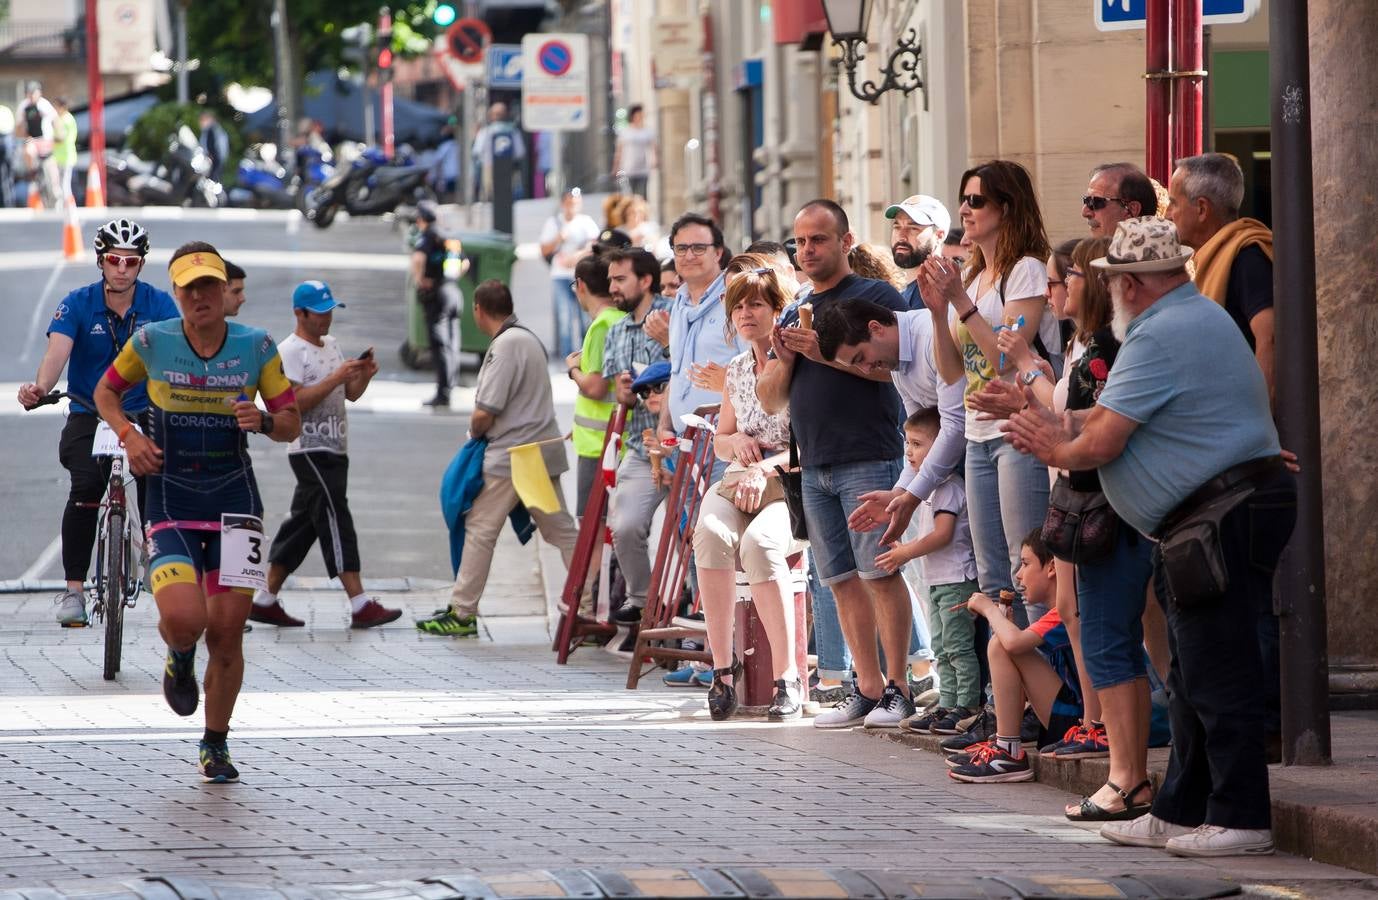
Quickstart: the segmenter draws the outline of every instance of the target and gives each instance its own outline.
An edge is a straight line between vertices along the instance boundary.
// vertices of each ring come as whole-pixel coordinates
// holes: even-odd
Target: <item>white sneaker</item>
[[[877,705],[877,701],[872,700],[854,690],[843,701],[836,706],[821,713],[815,717],[813,723],[816,728],[831,729],[840,729],[862,724],[866,718]]]
[[[900,722],[915,714],[914,706],[892,680],[884,690],[878,703],[864,718],[862,725],[868,729],[895,728],[899,726]]]
[[[88,624],[88,618],[84,603],[84,595],[78,591],[65,590],[62,594],[58,595],[54,601],[57,606],[56,620],[63,627],[82,627]]]
[[[1100,835],[1107,840],[1122,845],[1164,849],[1170,839],[1193,833],[1193,829],[1167,822],[1150,813],[1132,820],[1106,822],[1099,830]]]
[[[1236,829],[1210,825],[1202,825],[1191,832],[1173,837],[1166,842],[1165,849],[1175,855],[1185,857],[1218,857],[1242,855],[1264,855],[1273,854],[1275,850],[1271,830]]]

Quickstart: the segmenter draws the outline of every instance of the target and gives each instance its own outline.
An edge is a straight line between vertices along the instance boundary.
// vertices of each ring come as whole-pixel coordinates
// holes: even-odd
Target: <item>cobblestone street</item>
[[[259,624],[245,639],[249,664],[230,745],[243,779],[238,785],[203,786],[194,768],[200,716],[183,721],[168,711],[158,690],[163,654],[149,597],[127,619],[124,670],[115,684],[100,679],[101,631],[57,629],[47,596],[10,596],[0,688],[0,887],[53,885],[70,892],[92,882],[152,873],[193,875],[264,884],[347,883],[467,871],[494,873],[561,866],[672,865],[782,865],[935,870],[944,873],[1166,874],[1309,886],[1307,894],[1353,888],[1364,875],[1283,855],[1212,863],[1179,860],[1155,851],[1112,847],[1059,814],[1067,795],[1042,785],[968,786],[949,781],[937,756],[857,733],[825,733],[802,723],[708,722],[700,692],[665,689],[653,675],[638,692],[624,691],[625,662],[601,650],[581,649],[563,669],[555,664],[541,616],[491,617],[491,639],[461,641],[420,636],[403,621],[376,631],[350,631],[338,592],[288,591],[286,606],[309,619],[306,629],[279,631]],[[530,609],[541,592],[534,549],[510,547],[492,608]],[[442,602],[443,590],[384,595],[420,616]]]

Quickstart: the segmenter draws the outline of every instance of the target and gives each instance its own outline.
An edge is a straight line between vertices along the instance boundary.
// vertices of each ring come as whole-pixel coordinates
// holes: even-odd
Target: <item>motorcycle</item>
[[[130,174],[126,183],[131,202],[137,205],[193,206],[215,208],[226,205],[226,198],[223,187],[209,177],[212,162],[188,126],[182,126],[169,143],[167,151],[155,168]]]
[[[306,218],[320,228],[328,228],[341,208],[352,216],[379,215],[392,212],[402,206],[413,206],[422,200],[434,199],[434,193],[426,183],[427,169],[421,166],[389,164],[384,156],[373,147],[357,152],[357,156],[317,187],[299,192],[299,207]]]
[[[260,148],[259,157],[247,156],[237,166],[237,184],[229,193],[229,201],[232,206],[266,209],[290,209],[298,204],[301,192],[321,184],[334,174],[334,168],[317,149],[306,147],[289,154],[288,165],[278,163],[270,144]]]

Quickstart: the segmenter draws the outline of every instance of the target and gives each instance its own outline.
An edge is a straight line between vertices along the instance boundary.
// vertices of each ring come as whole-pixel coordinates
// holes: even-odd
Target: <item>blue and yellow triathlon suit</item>
[[[121,392],[146,379],[150,404],[144,434],[163,451],[162,470],[147,477],[147,503],[151,580],[155,595],[162,587],[180,583],[201,584],[207,597],[229,590],[251,596],[252,588],[222,588],[219,583],[221,517],[225,512],[262,516],[262,506],[247,447],[247,434],[240,429],[232,404],[261,395],[270,414],[295,402],[273,337],[263,330],[227,321],[227,333],[219,350],[209,358],[198,356],[187,339],[180,319],[143,325],[125,345],[105,375],[111,386]]]

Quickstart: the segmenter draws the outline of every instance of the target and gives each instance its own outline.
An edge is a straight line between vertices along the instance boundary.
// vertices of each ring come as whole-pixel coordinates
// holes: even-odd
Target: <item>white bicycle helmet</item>
[[[98,258],[113,249],[130,250],[137,252],[141,257],[147,255],[149,248],[149,234],[141,225],[127,218],[120,218],[106,223],[97,230],[93,243]]]

